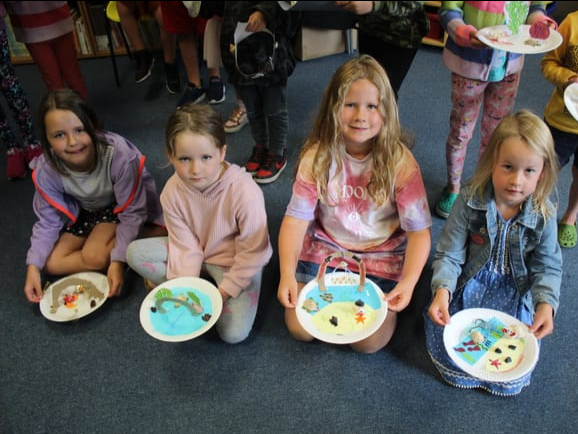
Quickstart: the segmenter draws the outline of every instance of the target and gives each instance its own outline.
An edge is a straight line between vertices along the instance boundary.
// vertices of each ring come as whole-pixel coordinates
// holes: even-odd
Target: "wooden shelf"
[[[108,1],[68,1],[74,23],[74,36],[79,59],[102,57],[110,56],[106,26],[107,17],[105,11]],[[5,19],[8,41],[12,63],[16,65],[21,64],[33,63],[33,60],[26,49],[25,45],[16,41],[8,15]],[[160,39],[156,22],[152,17],[145,17],[140,23],[145,44],[154,50],[160,49]],[[125,55],[127,52],[122,42],[122,34],[123,30],[119,23],[110,22],[113,46],[115,55]]]

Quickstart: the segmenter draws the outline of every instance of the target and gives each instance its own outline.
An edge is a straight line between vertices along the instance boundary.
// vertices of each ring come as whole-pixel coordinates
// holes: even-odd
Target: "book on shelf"
[[[75,41],[77,48],[78,53],[83,56],[89,56],[93,55],[92,47],[89,40],[88,33],[85,22],[84,23],[84,18],[76,6],[70,6],[70,10],[73,20],[75,28]]]

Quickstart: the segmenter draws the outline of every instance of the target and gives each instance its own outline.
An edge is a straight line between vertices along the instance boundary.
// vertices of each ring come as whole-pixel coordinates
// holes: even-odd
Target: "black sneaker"
[[[155,61],[155,59],[148,50],[140,50],[134,53],[136,63],[135,80],[136,83],[140,83],[144,81],[151,76],[152,71]]]
[[[178,65],[175,63],[170,64],[168,63],[164,63],[165,74],[166,80],[166,87],[169,93],[174,94],[180,92],[181,88],[180,80],[179,76]]]
[[[270,183],[276,180],[280,175],[287,165],[286,153],[284,149],[282,156],[275,155],[268,153],[267,154],[257,173],[255,174],[254,179],[257,183],[264,184]]]
[[[249,174],[254,174],[258,172],[261,166],[263,160],[265,156],[267,150],[262,146],[255,146],[250,157],[248,161],[245,165],[246,172],[251,173]]]
[[[202,88],[198,87],[189,82],[186,88],[177,105],[179,107],[188,103],[199,103],[205,99],[205,93]]]
[[[219,77],[214,76],[210,77],[209,86],[207,90],[207,95],[209,104],[219,104],[225,100],[225,87],[222,81]]]

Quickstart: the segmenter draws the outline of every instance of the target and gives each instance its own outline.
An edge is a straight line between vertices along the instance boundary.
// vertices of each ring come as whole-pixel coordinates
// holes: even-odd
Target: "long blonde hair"
[[[372,140],[373,173],[367,187],[369,196],[380,206],[387,202],[394,192],[396,166],[403,157],[405,147],[403,143],[397,105],[394,93],[385,71],[375,59],[368,55],[362,55],[346,62],[337,69],[326,88],[322,100],[313,128],[300,153],[299,162],[310,149],[317,147],[313,163],[313,176],[316,181],[319,200],[325,204],[329,203],[328,188],[331,164],[335,160],[338,175],[342,169],[341,148],[343,144],[341,122],[341,111],[347,94],[352,83],[358,80],[365,79],[375,85],[379,92],[379,111],[382,117],[383,127]]]
[[[542,173],[532,197],[533,209],[545,218],[550,217],[551,211],[547,205],[548,199],[557,182],[557,177],[559,168],[554,148],[554,142],[548,126],[539,117],[528,110],[522,110],[505,117],[496,128],[493,133],[487,148],[480,158],[476,171],[469,183],[471,196],[483,198],[487,187],[492,181],[492,174],[503,143],[510,138],[520,138],[529,148],[543,159],[544,164]]]

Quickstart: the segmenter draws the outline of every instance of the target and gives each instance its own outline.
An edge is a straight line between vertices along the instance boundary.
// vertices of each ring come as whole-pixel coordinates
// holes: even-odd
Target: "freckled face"
[[[66,167],[73,171],[82,172],[88,171],[92,166],[95,156],[95,148],[92,140],[90,136],[86,131],[82,122],[73,112],[66,110],[60,110],[56,109],[47,112],[44,119],[47,139],[56,157],[60,159]]]
[[[220,149],[216,146],[213,139],[205,135],[188,132],[184,132],[177,135],[175,139],[175,154],[169,158],[179,178],[184,181],[187,185],[200,191],[204,191],[219,179],[222,171],[222,163],[224,160],[226,149],[226,145]]]
[[[368,154],[371,150],[369,141],[378,134],[383,125],[381,114],[379,110],[379,92],[376,86],[367,79],[361,79],[353,82],[350,87],[345,97],[343,106],[341,110],[341,121],[342,135],[344,139],[347,152],[351,155],[357,158],[362,158]]]
[[[502,145],[495,165],[492,174],[492,178],[495,194],[495,198],[498,208],[504,209],[511,208],[519,208],[520,204],[536,190],[537,183],[541,177],[544,165],[543,158],[529,148],[525,142],[518,138],[514,137],[505,140]]]

